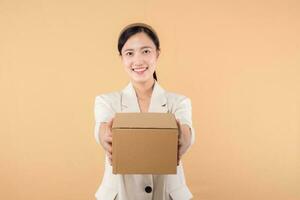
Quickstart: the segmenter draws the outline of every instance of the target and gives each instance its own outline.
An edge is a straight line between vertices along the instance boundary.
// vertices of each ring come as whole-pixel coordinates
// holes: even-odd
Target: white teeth
[[[135,68],[137,69],[133,69],[133,71],[140,72],[144,71],[148,68]]]

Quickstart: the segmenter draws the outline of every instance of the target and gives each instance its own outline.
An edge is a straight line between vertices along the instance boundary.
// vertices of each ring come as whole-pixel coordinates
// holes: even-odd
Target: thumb
[[[180,120],[178,119],[176,119],[177,127],[178,125],[179,137],[181,134],[181,127]]]
[[[112,128],[113,123],[114,119],[114,118],[115,117],[111,118],[108,122],[107,126],[110,128]]]
[[[180,127],[180,120],[176,118],[176,122],[178,127]]]

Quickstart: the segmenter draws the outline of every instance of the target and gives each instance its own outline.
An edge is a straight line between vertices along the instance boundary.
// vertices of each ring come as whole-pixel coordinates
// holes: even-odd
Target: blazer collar
[[[167,103],[167,99],[165,95],[165,90],[159,85],[157,81],[155,81],[153,90],[149,107],[148,112],[168,112]],[[122,91],[121,106],[122,104],[122,112],[140,112],[140,110],[135,90],[131,82],[129,82],[129,83]]]

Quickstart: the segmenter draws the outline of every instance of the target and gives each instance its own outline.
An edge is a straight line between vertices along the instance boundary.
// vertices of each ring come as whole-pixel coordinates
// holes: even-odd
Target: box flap
[[[113,124],[113,129],[118,128],[151,128],[156,129],[154,128],[167,129],[178,129],[175,117],[172,113],[116,113],[116,115]]]

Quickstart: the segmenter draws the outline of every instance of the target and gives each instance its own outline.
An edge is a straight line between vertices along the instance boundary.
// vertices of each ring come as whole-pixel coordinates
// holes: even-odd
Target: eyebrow
[[[147,48],[151,48],[152,50],[152,47],[150,46],[143,46],[140,48],[141,50]],[[123,51],[124,53],[128,51],[133,51],[135,49],[127,49]]]

